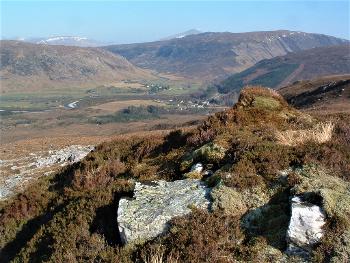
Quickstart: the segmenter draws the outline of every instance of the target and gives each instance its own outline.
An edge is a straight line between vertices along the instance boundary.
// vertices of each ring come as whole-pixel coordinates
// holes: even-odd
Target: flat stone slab
[[[146,184],[136,183],[133,198],[122,198],[119,203],[118,214],[118,226],[121,238],[124,243],[136,241],[143,241],[151,239],[167,231],[169,227],[169,221],[176,216],[182,216],[191,212],[191,206],[203,209],[208,209],[210,204],[210,189],[202,181],[194,179],[186,179],[172,182],[160,181],[156,181]]]

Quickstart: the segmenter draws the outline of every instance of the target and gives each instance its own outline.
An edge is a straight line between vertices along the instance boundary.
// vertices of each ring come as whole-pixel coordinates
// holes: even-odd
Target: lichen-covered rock
[[[302,200],[301,197],[296,196],[292,198],[291,203],[291,217],[287,233],[287,239],[288,245],[287,254],[298,254],[306,256],[313,248],[320,240],[323,235],[323,231],[322,228],[325,223],[325,215],[321,208],[318,206]]]
[[[210,163],[213,162],[218,162],[225,157],[226,149],[223,147],[215,143],[209,143],[207,144],[206,144],[201,147],[193,152],[193,158],[196,160],[202,160]]]
[[[169,227],[168,223],[173,217],[186,215],[191,212],[191,207],[196,207],[202,209],[209,209],[210,201],[210,189],[204,183],[199,180],[189,179],[171,182],[161,181],[155,181],[148,184],[136,183],[134,193],[133,199],[123,198],[119,201],[118,216],[118,226],[121,238],[124,243],[142,241],[151,239],[165,232]]]
[[[192,152],[185,155],[180,165],[180,171],[184,172],[185,171],[189,169],[193,166],[194,162],[202,162],[206,164],[211,164],[220,162],[225,156],[227,149],[221,146],[216,143],[211,142],[204,145]]]
[[[332,216],[339,217],[346,219],[350,216],[350,183],[345,181],[340,178],[334,176],[324,169],[320,167],[310,166],[304,166],[304,167],[295,171],[299,176],[301,183],[295,186],[292,190],[295,194],[312,193],[316,193],[321,197],[322,201],[322,205],[328,216]]]
[[[212,198],[213,202],[212,207],[213,210],[222,210],[224,213],[229,214],[235,216],[240,216],[244,214],[247,210],[247,208],[242,198],[242,197],[241,193],[230,187],[225,186],[221,184],[217,185],[219,186],[214,187],[211,193]]]
[[[319,196],[322,203],[322,207],[328,218],[335,218],[339,223],[344,230],[344,232],[335,234],[327,232],[324,238],[334,235],[331,239],[334,247],[334,251],[328,262],[349,262],[350,256],[350,220],[349,222],[350,214],[350,183],[345,181],[340,178],[334,176],[330,171],[318,166],[305,166],[294,171],[299,177],[300,183],[293,187],[292,192],[296,195],[304,194],[306,196],[315,195]]]

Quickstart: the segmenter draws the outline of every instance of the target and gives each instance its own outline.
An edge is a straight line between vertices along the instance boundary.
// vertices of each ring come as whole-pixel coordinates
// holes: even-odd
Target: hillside
[[[345,42],[344,40],[329,36],[324,35],[280,30],[282,31],[251,32],[247,33],[204,33],[163,41],[123,45],[114,45],[103,47],[114,53],[119,54],[125,57],[134,64],[143,68],[155,70],[159,72],[176,74],[190,78],[195,78],[203,80],[201,81],[225,77],[233,73],[239,72],[248,68],[261,60],[283,55],[288,53],[322,46],[339,45]]]
[[[350,113],[350,75],[341,75],[339,76],[331,76],[310,80],[298,81],[292,84],[278,90],[279,92],[290,104],[299,109],[313,111],[319,113],[326,113],[345,112]]]
[[[150,78],[152,77],[150,73],[135,66],[122,57],[102,49],[65,46],[41,45],[15,41],[0,41],[1,48],[0,53],[1,59],[0,74],[2,82],[2,92],[12,91],[17,90],[28,91],[32,89],[40,89],[59,85],[64,86],[68,84],[73,85],[88,84],[92,86],[99,84],[108,84],[114,81],[128,80]]]
[[[296,262],[347,262],[350,257],[349,225],[350,153],[349,128],[350,120],[348,115],[334,116],[330,118],[317,118],[292,108],[276,91],[255,87],[243,89],[238,102],[234,107],[209,117],[197,127],[167,132],[154,132],[137,136],[126,136],[100,145],[80,162],[63,168],[59,173],[43,177],[34,183],[21,194],[0,204],[0,234],[1,262],[42,262],[180,262],[258,262]]]
[[[298,80],[314,79],[322,76],[348,74],[350,73],[350,45],[340,45],[342,46],[323,47],[315,48],[293,53],[290,53],[284,56],[279,56],[271,59],[263,60],[251,67],[226,79],[219,84],[219,91],[226,93],[232,91],[239,91],[244,85],[261,85],[276,88],[288,85]]]

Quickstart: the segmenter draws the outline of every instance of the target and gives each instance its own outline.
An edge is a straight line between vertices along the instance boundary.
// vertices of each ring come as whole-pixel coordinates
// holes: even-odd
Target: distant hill
[[[46,37],[26,38],[22,38],[16,39],[14,40],[20,41],[27,42],[35,44],[59,45],[71,46],[86,47],[93,47],[102,46],[106,44],[86,37],[76,36],[53,36],[51,37]]]
[[[15,41],[1,41],[0,57],[1,61],[0,68],[0,73],[2,84],[2,92],[15,89],[21,90],[31,88],[39,89],[46,86],[73,84],[86,84],[91,85],[123,80],[150,78],[152,77],[149,72],[136,67],[129,62],[125,58],[102,49],[47,45],[41,45]]]
[[[291,85],[281,88],[279,92],[290,104],[297,108],[315,111],[319,113],[325,113],[346,112],[350,113],[350,75],[342,75],[340,76],[330,76],[312,80],[298,81]]]
[[[339,74],[350,74],[350,45],[343,45],[339,46],[323,47],[310,49],[273,58],[261,61],[244,71],[233,75],[223,81],[219,85],[219,91],[222,93],[227,93],[231,91],[239,91],[244,85],[261,85],[274,88],[285,86],[298,80],[311,79],[323,76]]]
[[[194,35],[198,34],[203,33],[203,32],[196,29],[189,29],[191,30],[187,30],[187,31],[176,34],[160,39],[160,41],[169,40],[178,38],[182,38],[190,35]]]
[[[103,47],[112,52],[123,56],[136,65],[143,68],[155,70],[159,72],[176,74],[193,79],[194,78],[205,81],[226,77],[230,75],[244,70],[252,66],[256,63],[264,59],[269,59],[278,56],[285,55],[289,52],[294,52],[317,47],[343,44],[349,41],[325,35],[281,30],[279,31],[272,31],[241,33],[213,33],[207,32],[169,40],[145,43],[121,45],[114,45]]]

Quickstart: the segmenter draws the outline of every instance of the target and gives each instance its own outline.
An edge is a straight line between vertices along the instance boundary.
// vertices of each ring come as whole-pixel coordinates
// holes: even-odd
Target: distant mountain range
[[[233,91],[239,91],[243,86],[250,85],[260,85],[268,87],[276,88],[288,85],[298,80],[303,80],[312,79],[323,76],[345,74],[350,74],[350,45],[346,45],[315,48],[293,53],[289,53],[284,56],[280,56],[270,59],[263,60],[251,67],[239,73],[233,75],[221,82],[218,86],[220,92],[225,93]]]
[[[71,46],[86,47],[94,47],[103,46],[111,44],[112,43],[108,43],[91,39],[86,37],[80,36],[52,36],[50,37],[42,37],[26,38],[22,38],[10,39],[13,40],[27,42],[36,44],[59,45]],[[196,29],[190,29],[190,30],[173,35],[160,39],[161,40],[168,40],[178,38],[182,38],[191,35],[202,33],[202,32]]]
[[[20,38],[15,40],[20,41],[27,42],[37,44],[58,45],[72,46],[87,47],[94,47],[106,45],[107,43],[97,41],[86,37],[76,36],[54,36],[50,37],[46,37],[28,38]]]
[[[194,35],[198,34],[203,33],[203,32],[196,29],[192,29],[188,30],[184,32],[178,33],[164,38],[160,39],[160,41],[171,40],[171,39],[182,38],[190,35]]]
[[[0,74],[2,87],[2,91],[11,90],[18,90],[30,88],[40,89],[42,87],[49,87],[55,85],[77,84],[92,85],[105,84],[115,81],[152,78],[152,75],[147,71],[134,66],[123,57],[103,49],[48,45],[42,44],[34,44],[17,41],[1,41],[0,58]]]
[[[330,36],[318,34],[281,30],[279,31],[272,31],[241,33],[209,33],[211,32],[190,35],[180,38],[175,38],[168,40],[145,43],[120,45],[115,45],[105,46],[104,49],[123,56],[136,65],[143,68],[155,70],[159,72],[175,74],[193,79],[197,79],[201,81],[210,81],[220,78],[224,78],[234,73],[240,72],[252,66],[256,63],[262,60],[284,55],[290,52],[294,52],[322,46],[341,45],[349,41]]]
[[[73,82],[91,85],[126,79],[147,79],[154,78],[150,71],[182,76],[190,80],[199,81],[204,84],[216,82],[223,80],[234,73],[241,72],[220,83],[222,90],[230,91],[238,89],[247,84],[261,84],[272,87],[282,86],[299,79],[306,79],[325,75],[349,73],[349,45],[343,46],[350,41],[329,36],[299,32],[285,31],[256,32],[244,33],[199,33],[195,31],[188,31],[191,35],[184,36],[180,35],[169,40],[137,44],[119,45],[114,45],[92,48],[67,46],[62,44],[76,43],[87,44],[89,40],[85,38],[75,37],[60,37],[32,40],[35,44],[19,41],[1,41],[1,60],[0,75],[4,89],[19,89],[26,86],[38,87],[52,84]]]

